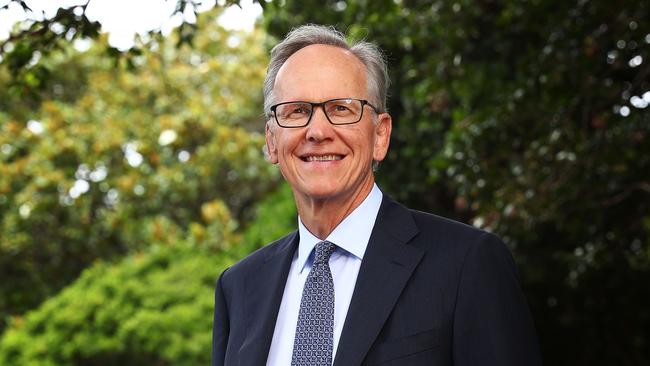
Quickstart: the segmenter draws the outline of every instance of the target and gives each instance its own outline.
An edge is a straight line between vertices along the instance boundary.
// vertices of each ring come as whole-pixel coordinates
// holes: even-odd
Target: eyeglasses
[[[331,124],[336,125],[340,125],[353,124],[359,122],[363,116],[364,106],[367,105],[371,107],[375,113],[380,113],[378,109],[366,100],[350,98],[339,98],[325,101],[320,103],[316,103],[301,101],[295,101],[285,102],[274,105],[270,108],[278,125],[285,128],[295,128],[304,127],[308,125],[314,113],[315,107],[322,107],[326,117]]]

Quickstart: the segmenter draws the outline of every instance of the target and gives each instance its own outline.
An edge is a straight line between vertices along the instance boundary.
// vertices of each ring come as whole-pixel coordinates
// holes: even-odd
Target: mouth
[[[343,155],[333,154],[329,154],[327,155],[306,155],[300,156],[300,160],[307,162],[321,162],[338,161],[343,159],[344,157]]]

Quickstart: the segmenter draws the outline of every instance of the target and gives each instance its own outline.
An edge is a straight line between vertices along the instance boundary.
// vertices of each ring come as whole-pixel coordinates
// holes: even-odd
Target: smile
[[[314,155],[305,156],[301,157],[302,160],[307,162],[311,162],[318,161],[316,162],[331,161],[335,161],[342,160],[343,156],[339,155],[336,155],[332,154],[333,155],[322,155],[318,156]]]

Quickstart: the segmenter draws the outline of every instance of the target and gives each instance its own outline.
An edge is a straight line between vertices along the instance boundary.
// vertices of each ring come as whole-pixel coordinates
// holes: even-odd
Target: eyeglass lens
[[[361,101],[353,99],[336,99],[325,102],[323,106],[324,112],[332,124],[345,124],[357,122],[361,117],[363,109],[363,105]],[[281,125],[286,126],[305,126],[309,121],[313,112],[313,104],[304,102],[297,102],[278,105],[275,112],[276,117]]]

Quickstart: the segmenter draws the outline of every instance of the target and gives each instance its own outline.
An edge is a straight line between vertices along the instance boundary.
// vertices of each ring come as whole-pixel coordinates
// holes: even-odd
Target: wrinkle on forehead
[[[316,44],[301,49],[288,58],[279,70],[275,80],[274,91],[279,99],[294,99],[295,95],[299,95],[304,99],[309,98],[324,99],[343,97],[352,97],[365,98],[367,86],[365,65],[350,51],[336,46]],[[296,90],[295,85],[318,85],[324,88],[317,90]],[[333,77],[337,81],[335,90],[326,87],[334,87],[330,81]],[[285,84],[292,85],[291,90],[285,90]],[[342,95],[352,93],[356,95]]]

